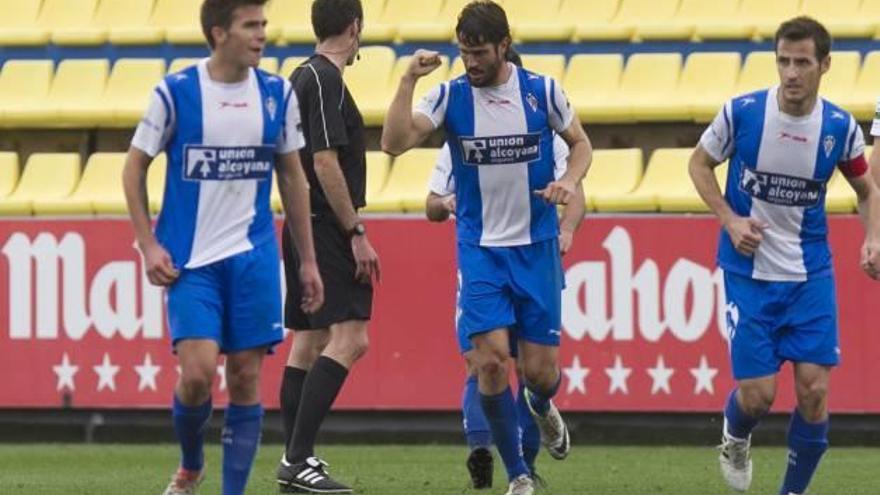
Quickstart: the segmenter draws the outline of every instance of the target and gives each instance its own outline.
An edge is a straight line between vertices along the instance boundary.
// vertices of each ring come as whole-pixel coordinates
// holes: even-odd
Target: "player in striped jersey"
[[[803,495],[827,447],[828,416],[827,393],[831,369],[839,363],[836,301],[824,203],[827,183],[837,168],[856,191],[866,230],[861,262],[866,274],[877,280],[880,267],[880,198],[876,187],[867,172],[862,131],[851,114],[817,96],[822,76],[830,67],[831,38],[825,28],[813,19],[801,17],[782,23],[776,34],[776,54],[780,85],[741,96],[727,103],[703,135],[690,161],[690,173],[700,194],[722,223],[717,262],[724,271],[728,327],[733,373],[738,385],[726,401],[720,460],[722,475],[732,488],[745,492],[751,483],[752,465],[749,452],[751,431],[774,402],[778,372],[783,361],[793,362],[798,405],[793,413],[788,435],[789,459],[780,495]],[[711,169],[729,158],[728,181],[723,197]]]

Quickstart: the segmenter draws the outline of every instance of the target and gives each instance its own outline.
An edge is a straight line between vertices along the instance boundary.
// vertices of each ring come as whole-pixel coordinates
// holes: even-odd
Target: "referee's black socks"
[[[303,462],[314,454],[314,445],[317,433],[326,415],[329,411],[347,377],[348,371],[343,365],[326,356],[320,356],[306,375],[303,384],[298,408],[295,419],[292,438],[287,445],[286,458],[290,464]]]
[[[286,366],[284,369],[280,391],[281,416],[283,428],[285,445],[290,443],[301,398],[304,382],[307,375],[307,371],[300,368],[290,366]]]

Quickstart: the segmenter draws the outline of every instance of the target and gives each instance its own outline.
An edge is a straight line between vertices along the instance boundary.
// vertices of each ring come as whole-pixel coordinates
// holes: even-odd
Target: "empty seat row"
[[[498,0],[506,9],[515,39],[522,41],[657,40],[758,39],[771,37],[780,21],[798,14],[810,14],[825,22],[835,36],[871,38],[877,35],[880,24],[880,0],[540,0]],[[168,43],[191,44],[205,43],[199,20],[199,10],[202,0],[0,0],[0,45],[41,45],[49,42],[60,45],[96,45],[108,42],[119,45]],[[364,11],[364,40],[372,42],[451,41],[458,12],[470,0],[362,0]],[[272,0],[267,9],[269,41],[283,43],[311,43],[313,39],[310,11],[311,0]]]
[[[119,214],[126,214],[126,205],[121,183],[121,175],[125,153],[93,153],[83,169],[77,153],[36,153],[31,155],[21,174],[17,154],[10,152],[0,152],[0,216]],[[707,212],[688,175],[687,166],[691,148],[665,148],[653,151],[646,168],[640,149],[596,150],[591,168],[585,182],[586,208],[591,211],[608,212]],[[393,165],[389,156],[379,152],[367,152],[367,212],[382,213],[423,212],[428,181],[437,157],[438,149],[421,148],[412,150],[395,159]],[[826,207],[830,213],[852,213],[856,207],[856,196],[840,173],[836,173],[827,187]],[[160,154],[148,169],[147,186],[151,212],[157,213],[161,205],[166,169],[165,154]],[[273,182],[271,200],[273,210],[279,214],[282,210],[277,184]],[[726,163],[716,168],[716,176],[723,189],[726,179]]]
[[[697,52],[685,58],[679,53],[643,53],[631,55],[625,64],[621,54],[582,54],[571,57],[567,64],[563,55],[523,55],[525,67],[561,81],[582,120],[587,123],[620,123],[666,121],[708,122],[728,98],[760,88],[772,86],[778,82],[774,52],[751,52],[742,63],[739,53]],[[120,59],[111,67],[107,60],[64,60],[54,71],[52,61],[9,60],[0,71],[0,126],[8,128],[97,127],[131,127],[137,123],[145,110],[151,90],[167,71],[162,59]],[[390,47],[367,47],[362,50],[362,60],[345,70],[345,79],[369,127],[381,125],[398,83],[409,62],[409,57],[397,57]],[[863,60],[857,51],[832,52],[831,70],[824,77],[820,91],[823,96],[853,113],[860,120],[871,120],[880,90],[880,51],[869,53]],[[461,59],[457,58],[452,64],[444,56],[442,66],[419,81],[416,92],[418,98],[443,80],[461,75],[464,71]],[[287,77],[304,57],[289,57],[282,62],[266,57],[261,64],[264,69]],[[175,59],[170,65],[168,72],[177,72],[197,59]]]

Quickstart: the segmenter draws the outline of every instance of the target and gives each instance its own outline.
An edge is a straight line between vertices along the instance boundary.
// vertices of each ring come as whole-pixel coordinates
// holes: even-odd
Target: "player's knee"
[[[746,414],[753,417],[760,417],[764,415],[770,410],[775,398],[775,391],[770,389],[755,387],[753,388],[740,388],[740,393],[742,400],[741,406]]]
[[[558,371],[556,367],[525,367],[524,377],[527,383],[531,386],[535,386],[544,389],[552,389],[558,379]]]
[[[242,393],[246,394],[248,390],[256,389],[259,379],[260,367],[245,366],[234,368],[228,367],[226,375],[227,385],[231,395],[235,393]]]
[[[508,365],[506,360],[496,353],[492,353],[490,352],[480,357],[477,367],[478,373],[481,376],[493,379],[497,379],[506,378],[508,374]]]
[[[178,392],[182,400],[186,403],[199,403],[204,401],[210,394],[213,383],[214,375],[214,370],[191,369],[193,370],[182,371],[179,383]]]
[[[357,361],[367,353],[369,346],[369,340],[366,332],[357,332],[349,336],[346,340],[345,345],[345,349],[352,362]]]
[[[828,385],[823,381],[816,381],[808,383],[799,383],[796,388],[799,408],[808,421],[811,420],[820,419],[825,413],[825,406],[828,393]]]

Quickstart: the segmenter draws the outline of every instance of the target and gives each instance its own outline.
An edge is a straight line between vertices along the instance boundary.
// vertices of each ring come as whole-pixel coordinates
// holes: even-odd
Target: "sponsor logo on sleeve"
[[[740,190],[755,198],[775,205],[797,207],[809,207],[817,205],[825,186],[823,182],[811,179],[764,172],[748,169],[744,169],[739,186]]]
[[[534,133],[532,134],[485,137],[460,137],[459,142],[465,164],[478,166],[483,165],[501,165],[531,162],[541,159],[540,134]]]
[[[275,146],[252,146],[228,147],[189,145],[185,148],[185,164],[183,168],[184,180],[195,181],[257,180],[268,179],[273,166]]]

